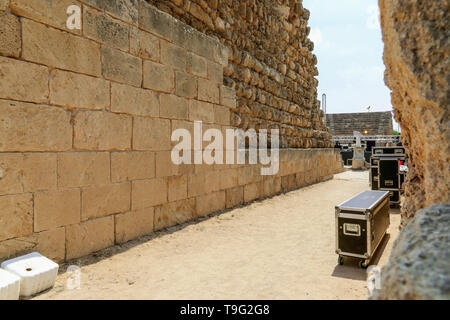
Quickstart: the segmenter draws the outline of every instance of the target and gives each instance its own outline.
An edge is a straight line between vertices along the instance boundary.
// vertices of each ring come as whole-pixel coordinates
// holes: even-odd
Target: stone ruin
[[[274,6],[272,1],[153,1],[170,16],[145,0],[0,0],[0,260],[37,250],[55,261],[68,260],[166,228],[283,192],[329,179],[343,168],[339,154],[333,147],[325,128],[317,99],[316,61],[306,25],[310,13],[297,1],[279,2]],[[180,128],[193,132],[197,120],[202,121],[204,128],[224,132],[230,128],[279,128],[281,146],[278,172],[274,175],[261,175],[261,164],[172,164],[171,151],[175,144],[171,139],[171,132]],[[78,6],[83,15],[81,28],[68,28],[66,11],[71,4]]]
[[[339,154],[331,149],[330,135],[325,128],[317,99],[316,61],[307,25],[309,14],[300,1],[174,0],[62,0],[56,1],[0,0],[0,206],[0,259],[37,250],[57,261],[72,259],[145,234],[271,195],[327,179],[342,168]],[[386,82],[391,90],[395,117],[402,127],[403,142],[408,151],[411,167],[406,185],[406,195],[402,210],[402,223],[407,226],[396,242],[389,263],[383,270],[383,289],[378,298],[432,298],[449,296],[448,275],[442,267],[449,266],[448,246],[432,244],[446,239],[448,222],[449,182],[448,84],[449,56],[448,1],[380,0],[381,18],[385,46]],[[201,166],[172,167],[168,155],[172,144],[167,139],[170,129],[188,125],[198,118],[219,129],[236,126],[242,128],[280,128],[282,147],[297,147],[282,151],[279,175],[260,177],[258,166],[205,167]],[[84,8],[82,30],[67,30],[65,9],[74,3]],[[425,259],[425,264],[412,263],[408,259]],[[441,257],[445,263],[433,264],[434,257]],[[423,264],[433,271],[422,275]]]
[[[365,135],[393,135],[393,128],[392,113],[389,111],[385,112],[376,112],[352,113],[326,114],[326,123],[329,130],[332,135],[352,136],[354,131],[357,131]]]
[[[384,55],[386,84],[392,91],[392,101],[396,121],[401,124],[403,143],[406,147],[409,157],[409,171],[405,186],[405,198],[401,209],[403,229],[394,244],[389,262],[382,270],[381,291],[375,297],[379,299],[450,299],[450,275],[448,267],[450,263],[449,236],[450,194],[449,190],[450,180],[450,132],[449,104],[450,34],[448,22],[450,18],[449,1],[379,0],[384,45]]]
[[[217,39],[230,49],[229,62],[224,69],[224,85],[236,90],[237,104],[232,111],[232,124],[244,129],[279,128],[281,136],[280,146],[284,147],[301,148],[332,147],[332,142],[323,121],[323,113],[320,109],[320,103],[317,99],[317,57],[313,54],[314,44],[308,37],[310,29],[307,25],[310,14],[302,5],[302,0],[150,0],[146,1],[198,30]]]

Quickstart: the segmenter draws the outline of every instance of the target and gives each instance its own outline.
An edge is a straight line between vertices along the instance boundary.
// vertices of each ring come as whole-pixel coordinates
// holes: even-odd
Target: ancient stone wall
[[[179,127],[191,131],[195,120],[202,120],[204,129],[215,128],[221,131],[232,127],[232,113],[236,108],[235,90],[223,85],[223,67],[228,65],[227,48],[216,40],[190,27],[143,1],[64,0],[52,1],[30,0],[0,0],[0,260],[31,251],[37,251],[57,261],[70,259],[174,225],[275,194],[327,179],[341,168],[340,156],[334,149],[283,149],[280,155],[280,170],[276,175],[261,176],[260,165],[199,165],[176,165],[171,161],[170,152],[175,143],[171,141],[171,132]],[[78,5],[82,10],[82,29],[69,30],[66,25],[68,5]]]
[[[450,275],[448,267],[450,263],[450,253],[448,247],[449,237],[450,191],[450,163],[449,159],[450,141],[449,97],[450,41],[450,32],[448,24],[450,17],[450,4],[447,0],[439,1],[380,0],[381,24],[385,46],[384,55],[386,84],[392,91],[392,101],[395,117],[402,127],[402,137],[410,159],[409,164],[410,169],[405,186],[405,200],[402,206],[402,229],[394,244],[388,264],[382,268],[380,289],[374,294],[374,299],[450,299]]]
[[[317,57],[312,53],[314,45],[307,37],[310,30],[307,24],[310,12],[303,7],[300,0],[146,0],[162,10],[202,32],[217,38],[230,49],[229,63],[224,69],[224,85],[236,89],[237,105],[232,110],[232,124],[244,128],[281,128],[281,146],[306,148],[329,147],[333,146],[323,121],[323,113],[317,100]]]
[[[385,46],[384,57],[386,68],[386,83],[392,91],[392,102],[396,121],[401,125],[403,142],[407,149],[410,160],[409,165],[410,169],[405,186],[405,201],[402,207],[403,225],[413,216],[417,210],[438,203],[450,202],[450,146],[449,89],[450,49],[450,32],[448,26],[450,7],[449,1],[436,1],[380,0],[381,21]]]

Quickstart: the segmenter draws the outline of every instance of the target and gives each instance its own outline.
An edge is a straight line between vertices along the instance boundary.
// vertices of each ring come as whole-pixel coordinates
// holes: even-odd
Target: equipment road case
[[[396,189],[396,190],[400,188],[399,165],[399,161],[397,158],[389,157],[382,157],[379,161],[379,186],[378,184],[379,189]]]
[[[397,205],[399,205],[400,201],[400,196],[401,190],[399,189],[393,189],[383,188],[379,190],[386,191],[390,192],[389,193],[390,199],[390,204],[394,206]]]
[[[405,157],[406,155],[405,148],[400,146],[396,146],[398,147],[373,147],[372,150],[372,155],[383,156],[398,156]]]
[[[379,189],[378,184],[379,177],[378,172],[378,168],[376,167],[372,167],[369,172],[369,177],[370,175],[369,181],[370,179],[370,185],[372,190],[377,190]]]
[[[384,236],[390,224],[389,209],[389,191],[382,191],[366,190],[335,207],[336,235],[336,252],[339,256],[338,261],[342,266],[344,256],[360,258],[359,266],[365,269]]]

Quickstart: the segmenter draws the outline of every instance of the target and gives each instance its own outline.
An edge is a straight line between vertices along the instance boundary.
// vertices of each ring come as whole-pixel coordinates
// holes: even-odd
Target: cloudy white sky
[[[384,85],[384,66],[382,58],[383,45],[379,20],[378,0],[303,0],[303,6],[312,12],[309,23],[311,29],[310,38],[315,44],[314,52],[318,59],[319,79],[319,100],[323,93],[327,93],[327,113],[367,112],[366,107],[370,105],[372,111],[391,111],[390,90]]]

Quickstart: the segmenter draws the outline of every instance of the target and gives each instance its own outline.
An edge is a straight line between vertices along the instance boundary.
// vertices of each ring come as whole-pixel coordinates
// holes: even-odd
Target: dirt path
[[[347,261],[345,266],[338,266],[335,252],[334,206],[363,190],[368,189],[368,172],[354,172],[348,171],[337,175],[331,180],[233,210],[206,220],[170,229],[157,235],[111,248],[79,260],[82,277],[80,290],[69,290],[65,288],[68,273],[61,273],[54,288],[35,299],[365,299],[367,295],[365,271],[358,268],[355,261]],[[378,266],[387,262],[392,243],[398,233],[399,213],[392,210],[389,234],[382,245]]]

